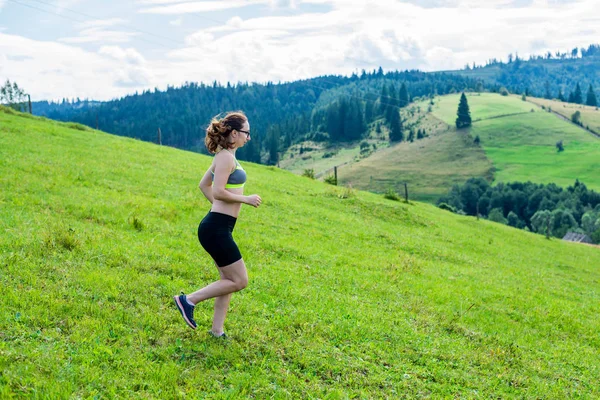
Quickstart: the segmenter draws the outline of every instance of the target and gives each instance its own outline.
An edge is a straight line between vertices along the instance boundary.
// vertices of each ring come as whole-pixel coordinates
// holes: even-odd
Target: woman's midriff
[[[230,203],[215,199],[212,206],[211,211],[229,215],[233,217],[237,218],[240,212],[241,207],[243,203]],[[233,194],[239,195],[243,195],[243,188],[234,188],[230,189],[224,189]]]

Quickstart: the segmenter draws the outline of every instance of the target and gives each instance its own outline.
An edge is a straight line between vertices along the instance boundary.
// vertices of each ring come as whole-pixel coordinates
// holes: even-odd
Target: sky
[[[382,67],[385,71],[412,69],[427,71],[460,69],[467,63],[482,63],[491,58],[506,59],[509,53],[527,57],[532,54],[569,50],[600,42],[600,23],[599,0],[243,0],[128,0],[0,0],[0,80],[11,79],[32,96],[32,101],[71,98],[107,100],[150,89],[181,85],[187,82],[283,82],[329,74],[349,75]]]

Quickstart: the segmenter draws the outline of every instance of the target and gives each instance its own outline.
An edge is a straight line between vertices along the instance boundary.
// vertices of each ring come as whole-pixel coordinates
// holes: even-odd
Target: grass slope
[[[209,207],[195,186],[211,159],[200,155],[42,120],[0,113],[0,257],[0,398],[237,398],[241,397],[312,398],[518,397],[537,398],[599,397],[598,383],[600,254],[597,248],[561,242],[481,220],[453,215],[428,205],[392,202],[373,194],[337,188],[273,168],[244,164],[249,176],[247,191],[260,193],[265,201],[260,209],[244,209],[234,233],[249,266],[250,286],[234,296],[226,327],[232,339],[217,341],[206,334],[211,318],[212,301],[197,306],[198,331],[188,330],[171,303],[171,295],[209,283],[218,275],[196,240],[196,226]]]
[[[569,120],[571,120],[572,115],[577,111],[579,111],[581,115],[581,121],[583,126],[591,130],[598,135],[600,135],[600,110],[598,107],[594,107],[552,100],[532,97],[527,97],[527,101],[531,102],[539,106],[543,106],[547,109],[552,111],[560,115]]]
[[[530,112],[532,108],[538,108],[531,104],[518,100],[513,97],[503,96],[493,93],[467,93],[467,97],[472,119],[474,122],[491,118],[495,118],[506,115],[521,114]],[[449,125],[455,126],[455,121],[457,117],[457,110],[461,94],[445,95],[436,98],[435,104],[432,109],[434,115]]]
[[[471,136],[467,133],[448,132],[449,127],[428,113],[420,122],[420,126],[426,127],[431,136],[411,143],[406,142],[384,149],[356,163],[344,166],[338,170],[338,180],[343,184],[349,184],[357,188],[382,193],[390,189],[404,195],[404,183],[408,184],[409,198],[433,203],[448,192],[453,184],[461,184],[473,176],[484,176],[492,180],[492,167],[481,148],[473,144]]]
[[[473,124],[469,131],[472,137],[480,136],[483,149],[495,168],[495,181],[531,181],[541,183],[556,183],[563,186],[571,185],[575,179],[579,179],[595,190],[600,190],[600,176],[596,172],[600,167],[600,140],[584,130],[547,112],[528,102],[524,102],[518,96],[501,96],[497,94],[469,94],[468,98]],[[456,109],[459,99],[459,95],[442,96],[433,109],[433,114],[449,123],[454,117],[449,114],[452,107]],[[565,152],[557,153],[555,145],[561,139],[565,145]],[[516,113],[518,109],[531,110],[533,106],[535,112]]]
[[[471,129],[471,136],[479,135],[486,153],[496,167],[496,181],[531,181],[541,183],[554,183],[566,187],[578,179],[593,189],[600,190],[600,140],[576,126],[563,121],[548,112],[536,112],[523,115],[487,120],[474,123]],[[565,152],[558,153],[555,145],[560,139],[564,142]]]

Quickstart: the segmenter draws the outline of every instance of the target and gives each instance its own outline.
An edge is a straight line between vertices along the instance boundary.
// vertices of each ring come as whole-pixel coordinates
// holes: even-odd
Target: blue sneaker
[[[185,321],[192,329],[196,329],[196,324],[193,318],[194,306],[192,306],[187,302],[186,295],[182,293],[181,295],[173,297],[177,307]]]

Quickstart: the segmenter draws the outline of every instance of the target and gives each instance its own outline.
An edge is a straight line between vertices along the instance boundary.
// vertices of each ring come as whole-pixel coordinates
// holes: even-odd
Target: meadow
[[[593,131],[598,135],[600,135],[600,110],[596,107],[558,101],[532,97],[528,97],[526,100],[539,106],[543,106],[548,110],[550,110],[560,115],[569,120],[571,120],[572,116],[576,111],[580,111],[582,125]]]
[[[554,183],[566,187],[578,179],[593,189],[600,190],[600,177],[596,172],[600,167],[600,139],[586,131],[545,111],[538,107],[515,96],[501,96],[497,94],[469,94],[468,98],[473,125],[467,130],[473,139],[479,135],[482,149],[494,166],[494,182],[529,181],[541,183]],[[453,104],[458,104],[458,96],[442,96],[433,108],[433,114],[450,124],[452,118],[449,112]],[[565,151],[558,153],[556,145],[558,141],[563,141]],[[515,113],[519,107],[531,110],[524,113]]]
[[[494,93],[466,93],[472,119],[475,122],[491,118],[496,118],[507,115],[524,114],[538,108],[533,105],[510,96],[504,96]],[[457,117],[457,110],[461,93],[456,94],[436,97],[432,109],[434,115],[449,125],[455,126],[455,121]]]
[[[344,164],[350,164],[365,158],[365,153],[361,154],[360,143],[364,141],[369,144],[371,153],[380,150],[389,146],[389,141],[386,139],[387,131],[377,134],[371,125],[368,137],[360,141],[354,141],[349,143],[339,144],[330,144],[326,142],[322,142],[306,141],[290,146],[288,150],[282,155],[278,165],[282,168],[297,174],[303,174],[305,170],[312,169],[317,176],[323,177],[335,167]]]
[[[415,106],[420,110],[411,120],[423,115],[418,124],[429,132],[429,137],[411,142],[400,143],[376,152],[369,157],[354,163],[346,165],[338,169],[338,181],[342,184],[351,185],[356,188],[381,193],[391,190],[404,196],[404,182],[408,187],[410,199],[435,203],[441,196],[446,195],[453,184],[462,184],[468,179],[474,176],[484,176],[491,181],[493,177],[492,165],[481,148],[475,145],[471,136],[466,132],[457,133],[447,125],[431,115],[425,113],[426,106]]]
[[[212,316],[212,301],[197,305],[198,331],[189,330],[173,306],[171,296],[182,290],[188,292],[217,279],[217,272],[197,242],[196,226],[209,208],[196,186],[211,161],[209,157],[102,133],[82,126],[27,117],[0,109],[0,253],[0,398],[328,398],[596,398],[600,396],[599,338],[600,248],[563,242],[482,220],[455,215],[423,203],[390,201],[379,195],[326,184],[276,168],[243,163],[248,174],[247,193],[259,193],[264,201],[260,209],[244,208],[234,233],[249,268],[250,285],[234,296],[226,327],[229,340],[214,339],[207,334]]]
[[[486,154],[494,165],[496,181],[529,181],[541,183],[554,183],[565,187],[571,185],[577,178],[593,190],[600,190],[600,176],[597,172],[600,168],[600,140],[577,126],[568,123],[547,112],[537,112],[528,114],[487,120],[474,123],[470,130],[471,136],[479,136]],[[564,147],[564,152],[558,152],[555,144],[562,140]]]

